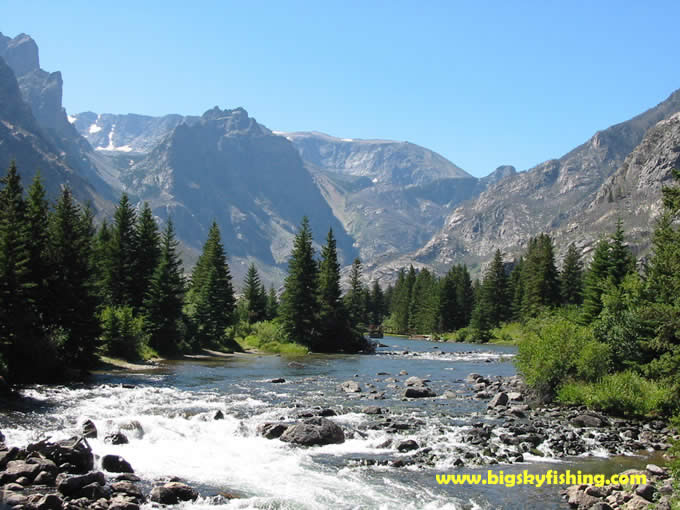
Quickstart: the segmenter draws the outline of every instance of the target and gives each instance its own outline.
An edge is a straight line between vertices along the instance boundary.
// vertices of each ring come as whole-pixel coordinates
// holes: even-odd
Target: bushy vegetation
[[[308,348],[298,343],[291,342],[286,335],[282,325],[279,321],[264,321],[254,323],[251,325],[244,325],[240,330],[236,340],[243,349],[255,349],[262,352],[282,354],[290,356],[300,356],[308,354]]]

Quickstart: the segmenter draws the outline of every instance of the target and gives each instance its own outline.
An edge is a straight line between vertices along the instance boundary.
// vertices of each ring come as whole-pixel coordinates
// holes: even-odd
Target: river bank
[[[199,359],[164,362],[149,370],[95,374],[91,383],[56,387],[35,386],[21,391],[32,403],[29,407],[0,414],[0,427],[9,445],[23,448],[46,436],[57,442],[82,432],[82,424],[89,418],[100,432],[98,438],[88,439],[95,457],[95,469],[102,470],[105,455],[119,455],[133,467],[142,495],[148,499],[154,486],[163,485],[176,476],[198,491],[199,499],[185,508],[262,508],[274,505],[280,508],[473,508],[567,508],[559,487],[518,487],[438,486],[434,476],[439,473],[475,473],[497,468],[509,473],[571,468],[591,472],[615,472],[661,462],[648,449],[665,448],[665,426],[650,420],[619,420],[577,409],[540,408],[532,404],[513,367],[514,347],[440,344],[387,337],[376,355],[310,356],[293,361],[277,356],[242,355],[219,359]],[[343,440],[307,447],[281,438],[284,434],[305,444],[311,436],[340,439],[338,432],[322,419],[338,426]],[[106,439],[118,433],[126,435],[128,444],[113,444]],[[113,487],[118,475],[105,471],[105,487]],[[228,501],[219,493],[226,493],[239,498]]]

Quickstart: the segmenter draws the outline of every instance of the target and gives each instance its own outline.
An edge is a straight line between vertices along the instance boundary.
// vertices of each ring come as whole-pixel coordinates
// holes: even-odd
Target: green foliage
[[[562,269],[560,275],[560,287],[562,303],[566,305],[578,305],[582,303],[583,297],[583,266],[580,254],[573,243],[569,245],[567,253],[563,262]]]
[[[341,295],[340,282],[340,265],[338,261],[336,243],[332,229],[328,232],[326,244],[322,249],[319,271],[319,324],[320,334],[312,348],[316,351],[329,352],[342,350],[344,341],[351,335],[350,319]],[[360,266],[357,271],[360,277]],[[355,282],[357,286],[358,276]]]
[[[362,281],[362,267],[360,259],[356,258],[353,262],[350,272],[350,287],[347,293],[344,297],[344,304],[347,311],[351,326],[354,328],[363,323],[363,319],[366,313],[364,295],[364,287]]]
[[[115,357],[121,357],[127,360],[137,360],[142,359],[148,347],[148,337],[145,331],[143,316],[135,315],[133,308],[129,306],[120,307],[108,306],[102,310],[100,316],[102,333],[101,338],[106,353]]]
[[[300,229],[295,238],[293,250],[288,265],[288,275],[285,280],[284,291],[279,309],[284,331],[288,337],[297,342],[310,347],[316,345],[319,331],[319,322],[320,305],[318,297],[319,288],[318,281],[318,268],[312,245],[312,235],[308,218],[304,216]]]
[[[111,231],[109,244],[105,251],[105,258],[102,262],[104,266],[104,282],[106,302],[114,306],[133,306],[137,301],[135,274],[137,249],[136,214],[128,197],[124,192],[114,214],[114,219]]]
[[[604,376],[596,382],[571,382],[564,385],[558,391],[558,401],[566,404],[585,405],[591,408],[615,414],[631,416],[642,416],[652,414],[658,414],[664,411],[670,399],[670,392],[668,388],[662,385],[644,378],[632,371],[628,370]]]
[[[560,286],[554,258],[554,249],[551,237],[546,234],[540,234],[539,236],[530,240],[528,249],[524,261],[521,281],[522,289],[522,317],[527,318],[536,317],[543,309],[555,307],[560,303]]]
[[[237,338],[237,341],[243,349],[256,349],[265,352],[282,354],[290,356],[300,356],[308,354],[307,347],[289,340],[286,335],[283,327],[281,323],[277,321],[264,321],[262,322],[257,322],[244,329],[245,335]]]
[[[471,326],[480,331],[482,336],[489,336],[489,330],[510,319],[511,315],[508,277],[500,250],[496,250],[492,261],[485,271],[477,302],[471,318]]]
[[[491,335],[490,342],[494,343],[512,345],[518,345],[521,341],[524,335],[523,325],[518,322],[510,322],[504,324],[497,328],[492,329],[490,332]]]
[[[267,311],[267,295],[254,264],[251,263],[245,278],[243,292],[246,305],[246,313],[248,322],[252,323],[261,321],[266,319]]]
[[[556,315],[545,315],[528,323],[525,332],[525,338],[519,345],[517,360],[518,369],[524,376],[529,386],[544,396],[553,396],[560,385],[570,378],[605,374],[608,369],[608,357],[605,352],[606,347],[595,340],[591,329]]]
[[[418,272],[412,292],[409,314],[409,331],[428,334],[439,331],[439,312],[440,308],[439,299],[440,292],[439,288],[439,284],[435,276],[425,268]]]
[[[133,288],[133,297],[132,304],[135,310],[139,311],[143,310],[145,300],[161,255],[160,236],[157,225],[149,205],[145,202],[140,216],[135,226],[135,236],[136,242],[134,247]]]

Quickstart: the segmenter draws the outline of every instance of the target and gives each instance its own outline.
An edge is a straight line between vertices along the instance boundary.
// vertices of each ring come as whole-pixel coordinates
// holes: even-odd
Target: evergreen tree
[[[318,268],[314,256],[314,250],[312,244],[312,236],[308,218],[304,217],[299,231],[295,237],[293,249],[288,266],[288,275],[285,280],[284,291],[279,309],[283,328],[289,338],[310,347],[316,344],[316,339],[319,333],[318,322],[319,318],[318,279]]]
[[[560,285],[561,289],[562,303],[566,305],[580,305],[583,299],[583,267],[580,255],[574,244],[570,244],[562,266],[562,270],[560,274]]]
[[[127,196],[124,192],[114,214],[114,220],[111,232],[111,241],[108,249],[109,255],[106,260],[109,266],[104,269],[104,279],[105,291],[108,303],[114,306],[131,306],[138,301],[135,275],[137,247],[136,214]]]
[[[457,329],[457,318],[459,311],[459,306],[457,298],[457,275],[456,271],[457,267],[452,267],[442,280],[440,286],[439,309],[439,330],[448,332]]]
[[[336,242],[331,228],[327,237],[326,244],[322,249],[319,270],[319,297],[320,301],[319,320],[320,335],[315,350],[326,351],[337,351],[343,348],[343,343],[351,337],[349,329],[349,319],[343,303],[340,286],[340,265],[338,261]]]
[[[466,327],[470,322],[475,303],[475,294],[471,278],[466,265],[462,265],[458,267],[456,283],[456,300],[458,304],[455,327],[458,329]]]
[[[12,162],[6,175],[0,181],[0,342],[4,343],[10,365],[10,378],[19,374],[15,373],[23,367],[32,348],[31,335],[34,323],[32,304],[30,300],[32,285],[30,281],[30,254],[29,232],[26,216],[26,205],[23,198],[23,190],[16,166]]]
[[[275,319],[278,315],[278,310],[279,304],[276,292],[272,285],[267,296],[266,311],[266,316],[267,320],[271,320]]]
[[[26,219],[27,225],[29,258],[28,263],[28,281],[31,282],[30,297],[42,325],[49,310],[48,283],[50,269],[47,258],[47,253],[49,237],[48,224],[49,208],[40,173],[37,173],[28,191],[28,196],[26,202]]]
[[[92,261],[93,238],[94,228],[90,210],[83,211],[73,199],[70,189],[64,188],[53,213],[50,217],[49,230],[49,263],[53,269],[49,282],[51,323],[65,333],[60,353],[69,365],[84,368],[92,364],[97,346],[95,340],[100,332],[97,310],[99,304]]]
[[[182,312],[184,293],[184,279],[182,265],[177,250],[179,244],[175,237],[174,226],[169,218],[160,240],[161,249],[159,262],[155,269],[150,281],[144,304],[146,312],[146,321],[145,328],[149,336],[150,345],[160,353],[174,353],[179,350],[182,340]]]
[[[524,273],[524,258],[521,256],[515,265],[510,275],[509,290],[509,294],[511,298],[511,320],[518,321],[522,319],[522,308],[524,301],[525,278]]]
[[[371,306],[370,313],[370,323],[376,326],[382,324],[384,316],[385,304],[385,297],[378,280],[374,280],[371,290],[370,299]]]
[[[362,268],[360,259],[356,258],[353,263],[350,272],[350,288],[344,298],[344,303],[349,315],[350,323],[354,328],[361,323],[365,313],[364,307],[365,303],[364,298],[364,290],[362,282]]]
[[[510,318],[510,302],[508,294],[509,286],[501,251],[496,249],[493,260],[485,272],[483,282],[480,290],[479,311],[481,317],[477,322],[480,330],[497,327],[503,322]]]
[[[253,263],[251,263],[244,281],[244,295],[247,305],[247,312],[248,322],[251,323],[262,321],[266,319],[267,296],[260,280],[259,275]]]
[[[618,286],[622,283],[625,276],[635,271],[635,258],[630,249],[624,242],[624,233],[622,221],[619,217],[616,225],[616,229],[610,240],[609,265],[609,275],[612,280],[613,285]]]
[[[595,248],[593,258],[588,269],[585,274],[584,281],[582,316],[583,321],[587,324],[593,321],[599,314],[602,309],[602,302],[601,298],[606,286],[609,277],[610,259],[610,255],[611,251],[609,242],[603,238],[598,243]]]
[[[135,233],[135,240],[133,259],[134,263],[133,272],[134,293],[133,306],[134,310],[138,311],[142,310],[145,298],[150,286],[151,280],[157,267],[159,262],[161,249],[160,242],[160,236],[156,222],[148,203],[145,202],[140,216],[136,224]]]
[[[197,334],[195,340],[195,347],[217,346],[228,344],[235,348],[235,343],[226,339],[226,328],[233,323],[235,311],[235,299],[230,272],[217,223],[213,221],[205,244],[192,274],[191,285],[188,297],[189,304],[193,308]]]
[[[409,331],[416,333],[431,333],[437,331],[439,315],[439,291],[437,281],[433,274],[424,268],[417,275],[415,283],[412,292],[409,315]]]
[[[557,306],[560,302],[560,292],[558,274],[555,264],[552,239],[546,234],[540,234],[538,237],[531,239],[524,263],[523,286],[523,317],[535,317],[543,308]]]

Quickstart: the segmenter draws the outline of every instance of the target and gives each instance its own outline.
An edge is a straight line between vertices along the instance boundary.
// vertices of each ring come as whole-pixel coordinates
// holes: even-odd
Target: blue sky
[[[627,119],[660,102],[680,86],[680,67],[678,63],[680,2],[569,2],[343,1],[266,2],[117,0],[113,2],[3,0],[0,6],[0,32],[13,37],[22,31],[34,37],[40,46],[42,68],[62,71],[64,79],[64,104],[69,114],[89,110],[101,113],[199,114],[216,105],[226,109],[241,106],[270,129],[288,131],[317,130],[341,137],[408,140],[437,151],[472,174],[482,177],[501,164],[513,164],[520,170],[561,155],[588,139],[595,131]]]

